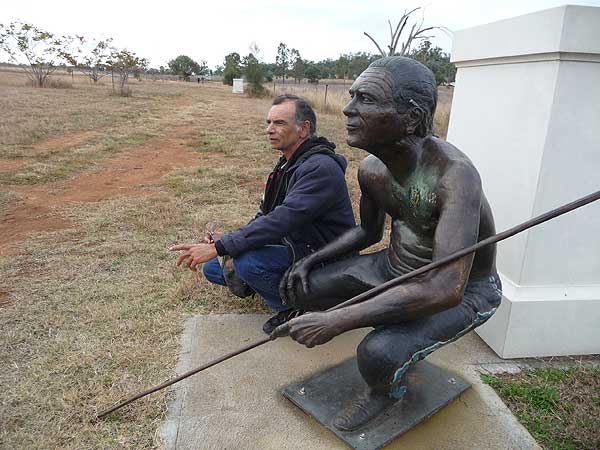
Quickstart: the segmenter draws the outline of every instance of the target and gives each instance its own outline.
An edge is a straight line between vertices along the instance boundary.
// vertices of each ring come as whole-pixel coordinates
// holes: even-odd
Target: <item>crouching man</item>
[[[184,251],[177,260],[177,266],[183,264],[195,271],[197,264],[203,264],[203,274],[211,282],[226,286],[223,269],[216,256],[222,256],[232,261],[237,276],[264,299],[268,307],[277,313],[264,324],[263,330],[268,334],[291,318],[301,314],[300,310],[291,308],[282,302],[278,287],[283,274],[291,264],[319,249],[356,225],[353,214],[344,175],[347,164],[346,158],[334,152],[335,144],[322,137],[316,137],[316,117],[314,111],[304,99],[291,95],[282,95],[275,98],[268,114],[266,131],[269,144],[281,152],[281,157],[268,177],[263,200],[258,214],[248,224],[233,232],[212,238],[208,235],[202,243],[171,246],[171,251]],[[240,159],[240,168],[245,164]]]
[[[367,387],[333,422],[340,430],[354,430],[364,425],[404,396],[406,374],[412,365],[438,348],[458,338],[487,320],[495,311],[501,300],[500,283],[495,265],[495,246],[487,246],[476,252],[374,296],[364,302],[329,312],[320,312],[392,279],[410,272],[496,234],[492,212],[482,190],[479,174],[468,157],[455,147],[432,134],[432,122],[437,100],[436,81],[431,71],[416,61],[401,57],[389,57],[375,61],[356,80],[350,89],[351,99],[345,109],[348,144],[365,150],[371,154],[361,162],[358,175],[361,190],[360,213],[361,223],[336,240],[293,265],[282,282],[282,294],[290,304],[313,312],[294,318],[274,331],[277,336],[288,334],[297,341],[309,347],[326,343],[337,335],[356,328],[374,327],[357,348],[358,367]],[[322,266],[342,255],[362,250],[380,241],[383,234],[386,214],[391,216],[392,226],[389,245],[383,250],[353,257]]]

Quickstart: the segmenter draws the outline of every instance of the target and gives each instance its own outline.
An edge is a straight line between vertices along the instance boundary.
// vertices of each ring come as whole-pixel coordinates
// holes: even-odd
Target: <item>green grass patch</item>
[[[549,368],[524,371],[519,374],[481,375],[482,381],[494,388],[515,415],[544,449],[553,450],[596,450],[600,448],[600,369],[573,368],[564,370]]]

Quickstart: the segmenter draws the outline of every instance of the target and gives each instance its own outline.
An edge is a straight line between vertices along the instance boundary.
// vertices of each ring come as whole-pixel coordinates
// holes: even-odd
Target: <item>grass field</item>
[[[570,369],[560,369],[550,368],[524,371],[518,374],[482,375],[482,380],[494,388],[520,421],[545,450],[597,450],[600,446],[600,369],[596,368],[575,367]]]
[[[193,273],[174,268],[174,256],[166,250],[170,245],[198,239],[208,221],[219,220],[225,230],[232,230],[254,215],[262,193],[264,179],[278,156],[264,140],[265,117],[270,105],[269,99],[253,99],[231,94],[230,88],[222,85],[151,81],[131,84],[132,96],[127,98],[110,95],[110,78],[92,86],[84,77],[64,78],[60,89],[27,88],[25,76],[12,72],[0,72],[0,328],[0,449],[156,448],[160,445],[156,431],[165,415],[167,399],[164,392],[149,396],[100,423],[90,423],[91,416],[128,394],[138,392],[173,375],[183,319],[188,314],[264,311],[258,300],[240,300],[221,288],[210,285]],[[347,178],[355,205],[359,195],[355,169],[365,153],[345,146],[344,118],[337,110],[326,114],[319,110],[319,133],[339,143],[339,149],[350,161]]]

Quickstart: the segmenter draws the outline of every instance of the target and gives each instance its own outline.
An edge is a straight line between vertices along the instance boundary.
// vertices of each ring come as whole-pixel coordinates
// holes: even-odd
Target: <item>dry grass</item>
[[[231,95],[228,88],[215,85],[194,86],[181,83],[143,83],[135,87],[134,96],[128,99],[108,96],[107,87],[75,84],[73,90],[33,89],[0,76],[1,102],[8,107],[10,125],[4,131],[0,158],[31,160],[29,164],[5,171],[0,182],[0,200],[4,206],[23,199],[11,187],[21,172],[43,186],[50,178],[35,178],[35,163],[69,167],[63,176],[80,174],[98,161],[139,144],[136,132],[161,137],[175,126],[194,125],[184,140],[186,148],[201,158],[198,166],[171,172],[152,188],[153,196],[61,205],[54,212],[71,220],[72,228],[30,235],[19,247],[19,255],[0,258],[0,326],[3,331],[0,343],[0,384],[7,387],[0,395],[0,448],[52,448],[71,449],[94,448],[155,448],[159,445],[155,433],[165,415],[166,393],[153,395],[102,422],[91,424],[88,419],[126,394],[137,392],[172,375],[177,357],[182,320],[186,314],[265,311],[259,299],[239,300],[220,287],[212,286],[189,271],[173,268],[174,255],[165,250],[173,243],[196,239],[208,221],[219,219],[227,230],[240,225],[255,213],[265,177],[278,155],[268,147],[263,137],[268,101]],[[339,142],[344,140],[341,117],[320,115],[320,132]],[[355,199],[358,195],[355,177],[361,152],[340,146],[352,163],[347,176]],[[51,149],[36,153],[44,144]]]
[[[179,115],[182,106],[189,100],[182,96],[187,86],[178,83],[148,82],[135,84],[132,98],[121,98],[110,95],[110,79],[103,78],[99,84],[92,86],[84,76],[75,77],[74,89],[43,89],[27,87],[27,79],[17,72],[0,72],[0,109],[3,113],[0,125],[0,158],[6,161],[25,161],[17,170],[4,170],[0,163],[0,181],[7,184],[34,184],[58,180],[89,167],[96,161],[127,149],[161,133],[165,124],[165,118],[170,117],[173,124],[187,120]],[[85,139],[80,138],[82,134],[87,135]],[[62,79],[55,76],[54,81]]]
[[[241,300],[188,271],[174,268],[174,256],[166,250],[170,244],[198,239],[208,221],[220,220],[225,230],[233,229],[254,215],[262,193],[264,179],[278,156],[264,141],[265,117],[270,105],[269,99],[252,99],[231,94],[229,86],[149,82],[133,85],[133,98],[109,96],[109,83],[93,86],[77,77],[73,89],[33,89],[25,86],[24,78],[0,72],[0,107],[7,120],[1,124],[0,161],[27,162],[23,165],[7,169],[0,175],[0,204],[3,208],[25,200],[29,182],[45,187],[50,180],[75,176],[95,167],[97,161],[125,152],[145,141],[171,135],[183,126],[189,128],[180,144],[199,157],[198,165],[170,172],[158,182],[146,187],[144,197],[122,197],[91,203],[65,203],[54,207],[54,213],[71,220],[71,228],[30,234],[27,240],[19,245],[17,255],[0,257],[0,382],[0,449],[158,448],[157,430],[165,415],[167,398],[164,391],[148,397],[97,424],[88,422],[92,415],[130,393],[138,392],[171,376],[177,359],[182,321],[187,314],[265,311],[258,299]],[[355,205],[360,194],[355,172],[364,152],[345,146],[344,118],[339,114],[323,114],[319,111],[319,133],[335,141],[351,163],[346,176]]]
[[[81,151],[87,153],[86,163],[115,154],[139,143],[134,137],[138,131],[162,136],[175,126],[194,124],[196,131],[191,134],[188,150],[204,156],[201,166],[167,176],[151,197],[115,199],[101,202],[63,206],[55,212],[72,220],[73,228],[33,235],[19,247],[19,255],[0,258],[0,292],[4,293],[0,313],[0,326],[3,330],[0,346],[0,385],[9,387],[0,394],[0,448],[155,448],[158,444],[154,435],[166,409],[164,392],[96,425],[88,422],[93,413],[110,405],[125,393],[135,392],[170,376],[176,361],[183,315],[193,313],[263,311],[259,300],[241,301],[221,288],[208,285],[192,273],[173,268],[173,255],[166,250],[170,244],[193,239],[211,217],[220,218],[230,229],[252,215],[259,199],[262,179],[276,156],[266,145],[260,135],[268,104],[233,96],[219,86],[149,83],[136,86],[132,99],[111,98],[104,87],[77,87],[68,91],[1,86],[11,96],[0,101],[11,102],[11,119],[20,129],[11,129],[2,147],[2,158],[21,156],[37,161],[44,159],[33,150],[46,137],[66,132],[68,136],[91,130],[110,130],[73,145],[58,141],[49,152],[56,165],[70,165],[71,175],[87,169],[87,164],[75,165]],[[20,199],[9,187],[17,170],[31,173],[31,165],[14,170],[0,182],[3,206]],[[39,113],[40,124],[27,117],[29,104],[49,113],[55,104],[55,114]],[[238,161],[242,152],[252,169],[238,171]],[[222,139],[223,130],[235,129],[227,146]],[[107,144],[114,148],[105,155]]]

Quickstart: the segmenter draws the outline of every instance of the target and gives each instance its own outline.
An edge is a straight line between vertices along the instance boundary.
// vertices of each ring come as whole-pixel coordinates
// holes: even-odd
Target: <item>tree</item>
[[[119,76],[119,95],[124,96],[129,96],[128,81],[130,72],[137,71],[144,71],[148,64],[146,59],[138,57],[135,53],[125,49],[118,51],[113,51],[107,64],[108,68],[113,72],[113,78],[115,73]],[[113,79],[113,90],[114,88],[114,77]]]
[[[388,50],[384,52],[375,39],[366,32],[363,32],[376,46],[382,57],[395,55],[404,56],[409,53],[413,41],[420,39],[428,39],[432,37],[423,34],[434,29],[446,30],[443,27],[435,26],[423,28],[424,18],[423,14],[420,20],[415,21],[409,31],[405,41],[401,43],[400,51],[396,49],[400,42],[400,38],[405,30],[407,25],[412,14],[423,8],[417,7],[410,11],[406,11],[400,19],[394,29],[390,20],[388,20],[390,35],[390,44],[387,45]]]
[[[242,74],[241,59],[239,54],[235,52],[228,54],[225,58],[225,62],[223,72],[223,84],[233,85],[233,78],[239,78]]]
[[[272,82],[278,72],[278,66],[274,63],[264,63],[263,65],[265,72],[265,80],[268,82]]]
[[[264,89],[263,84],[265,76],[264,75],[265,71],[263,66],[258,59],[252,52],[245,57],[243,62],[244,70],[244,74],[247,80],[250,85],[250,94],[255,95],[261,95],[264,93]]]
[[[442,51],[441,47],[432,47],[431,41],[427,40],[421,43],[419,47],[411,52],[410,57],[417,60],[427,66],[434,74],[438,85],[452,81],[453,81],[456,73],[456,67],[450,61],[450,56]]]
[[[181,55],[170,61],[169,60],[168,65],[173,74],[177,75],[181,78],[187,81],[193,75],[204,75],[207,73],[208,69],[206,62],[204,60],[199,64],[188,56],[186,55]]]
[[[335,67],[335,72],[336,78],[340,79],[340,78],[344,79],[347,77],[349,65],[349,61],[347,57],[343,55],[341,55],[336,62]]]
[[[224,69],[224,65],[217,65],[215,68],[215,70],[213,72],[215,75],[220,76],[223,74]]]
[[[362,52],[358,52],[348,55],[349,60],[348,69],[348,76],[351,78],[356,78],[368,67],[371,62],[377,58],[370,54]]]
[[[111,46],[112,38],[108,38],[103,40],[99,40],[95,39],[89,40],[82,36],[76,36],[76,40],[78,41],[75,58],[77,63],[76,65],[78,70],[90,78],[96,84],[101,78],[107,74],[107,63],[112,53],[115,49]]]
[[[322,76],[321,72],[319,68],[316,64],[309,64],[306,69],[305,72],[305,76],[308,80],[309,83],[318,83],[318,80],[322,78]]]
[[[304,73],[306,69],[306,64],[300,55],[299,51],[296,49],[291,49],[290,54],[290,64],[291,68],[290,73],[294,78],[296,84],[304,77]]]
[[[283,78],[283,84],[285,81],[286,75],[289,69],[290,59],[290,52],[286,44],[280,43],[277,50],[276,63],[278,70],[279,75]]]
[[[323,60],[316,63],[317,68],[318,67],[321,74],[321,78],[329,78],[327,79],[335,78],[336,69],[336,61],[330,58]]]
[[[24,68],[25,73],[36,87],[44,87],[48,78],[59,66],[60,62],[64,62],[75,65],[75,61],[69,49],[72,38],[65,36],[58,36],[50,32],[41,29],[31,24],[18,21],[6,25],[0,24],[0,49],[7,53],[12,62],[19,65],[26,60],[27,64]]]

